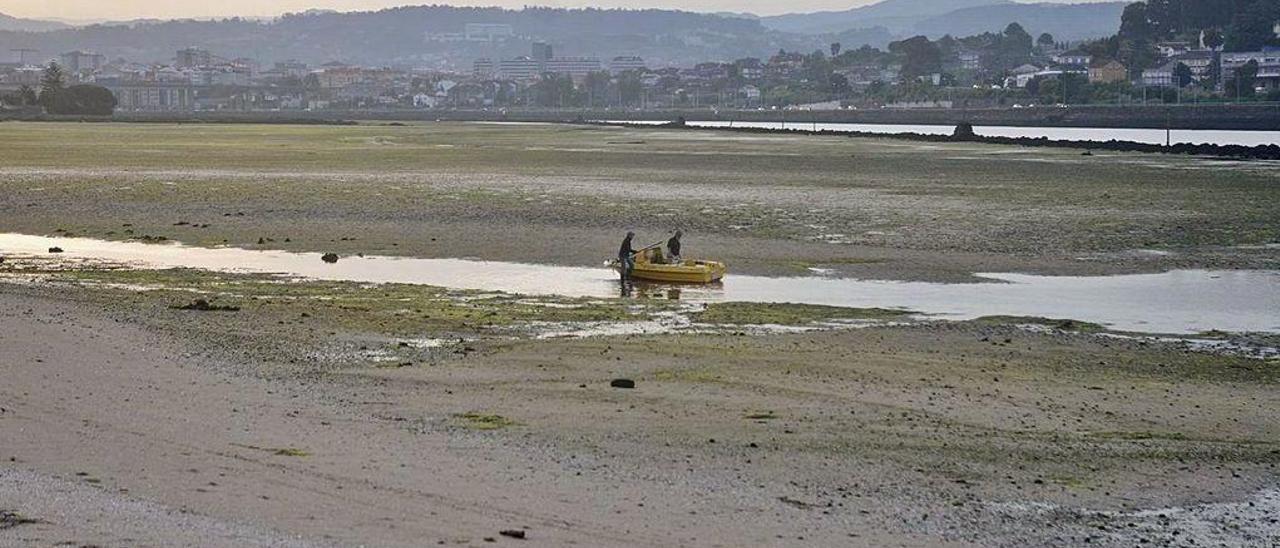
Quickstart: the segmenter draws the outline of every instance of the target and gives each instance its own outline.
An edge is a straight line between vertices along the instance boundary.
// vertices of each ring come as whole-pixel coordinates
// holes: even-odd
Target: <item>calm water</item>
[[[974,126],[975,133],[982,136],[1035,138],[1042,137],[1058,140],[1102,141],[1117,140],[1163,145],[1166,141],[1166,131],[1161,129],[1036,127],[992,126]],[[830,131],[850,131],[885,134],[911,133],[941,135],[951,135],[955,128],[951,125],[855,124],[846,123],[758,122],[689,121],[686,125],[706,128],[729,127]],[[1280,144],[1280,131],[1208,130],[1172,130],[1170,134],[1173,144],[1182,143],[1255,146],[1273,144]],[[665,122],[631,122],[657,125]],[[804,114],[794,114],[800,118]]]
[[[1097,322],[1122,330],[1183,334],[1210,330],[1280,332],[1280,271],[1175,271],[1166,273],[1096,277],[1044,276],[1005,273],[981,275],[992,283],[950,284],[814,277],[780,278],[735,275],[731,275],[719,286],[681,286],[679,298],[692,301],[785,302],[854,307],[906,308],[948,319],[966,319],[989,315],[1043,316]],[[126,262],[144,268],[186,267],[222,271],[276,273],[327,280],[422,284],[463,289],[580,297],[616,297],[621,292],[614,272],[604,268],[567,267],[451,259],[425,259],[382,257],[345,257],[335,265],[321,262],[319,254],[106,241],[78,238],[56,238],[0,233],[0,253],[44,255],[49,247],[60,246],[66,251],[60,256]]]

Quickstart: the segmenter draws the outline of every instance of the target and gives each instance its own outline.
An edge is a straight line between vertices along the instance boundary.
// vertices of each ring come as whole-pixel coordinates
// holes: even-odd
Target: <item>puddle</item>
[[[1074,319],[1106,325],[1114,329],[1149,333],[1192,334],[1211,330],[1280,333],[1280,271],[1218,271],[1184,270],[1153,274],[1092,277],[1050,276],[1004,273],[978,274],[983,278],[1006,283],[970,283],[952,284],[848,279],[823,276],[785,278],[733,275],[715,286],[684,286],[667,292],[668,297],[690,302],[743,301],[909,309],[944,319],[967,319],[991,315],[1031,316]],[[605,268],[566,267],[454,259],[423,259],[368,256],[342,258],[336,265],[321,262],[320,254],[105,241],[81,238],[58,238],[0,233],[0,253],[48,256],[48,247],[63,247],[62,260],[94,259],[126,263],[139,268],[185,267],[221,271],[283,274],[325,280],[422,284],[460,289],[574,297],[614,298],[622,294],[615,273]]]

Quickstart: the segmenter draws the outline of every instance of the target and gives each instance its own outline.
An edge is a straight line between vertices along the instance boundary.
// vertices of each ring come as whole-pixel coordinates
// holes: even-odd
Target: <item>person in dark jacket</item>
[[[620,266],[620,273],[624,281],[629,278],[635,264],[635,250],[632,249],[632,241],[635,235],[633,231],[628,231],[620,247],[618,254],[618,258]]]
[[[676,230],[672,238],[667,241],[668,259],[669,264],[682,264],[681,251],[681,243],[680,239],[682,235],[682,231]]]

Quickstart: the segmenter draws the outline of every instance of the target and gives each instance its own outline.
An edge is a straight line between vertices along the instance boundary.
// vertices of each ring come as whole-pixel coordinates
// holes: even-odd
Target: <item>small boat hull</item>
[[[725,264],[714,261],[685,261],[680,264],[658,264],[645,261],[637,261],[630,274],[633,279],[670,283],[707,284],[719,281],[723,278],[726,272]],[[615,261],[613,268],[620,272],[622,266]]]

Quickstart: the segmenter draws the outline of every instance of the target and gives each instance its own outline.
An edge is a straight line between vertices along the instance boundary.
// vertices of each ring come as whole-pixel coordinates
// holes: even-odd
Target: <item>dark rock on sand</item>
[[[212,311],[240,311],[239,307],[224,305],[214,305],[203,299],[197,299],[186,305],[179,305],[171,308],[181,310]]]
[[[323,262],[330,263],[335,263],[339,261],[339,256],[335,253],[325,253],[321,258]]]
[[[16,512],[8,510],[0,510],[0,530],[9,529],[24,525],[37,524],[42,522],[39,520],[25,517]]]
[[[48,253],[63,253],[64,251],[62,248],[58,247],[52,247],[48,248]]]
[[[500,535],[512,538],[521,539],[526,539],[526,532],[522,530],[500,530]]]
[[[615,379],[611,381],[610,386],[616,388],[631,389],[635,389],[635,381],[630,379]]]

